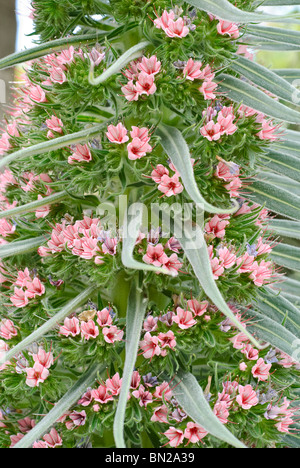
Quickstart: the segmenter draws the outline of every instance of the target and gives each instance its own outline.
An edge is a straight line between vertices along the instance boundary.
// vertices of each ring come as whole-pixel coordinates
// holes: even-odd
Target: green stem
[[[47,206],[61,201],[67,196],[66,192],[59,192],[48,196],[40,200],[28,203],[24,205],[0,212],[0,219],[5,218],[12,217],[21,214],[30,212],[35,210],[40,207]]]

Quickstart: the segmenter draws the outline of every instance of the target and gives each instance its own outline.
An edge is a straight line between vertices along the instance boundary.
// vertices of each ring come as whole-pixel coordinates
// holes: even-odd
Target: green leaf
[[[0,169],[6,166],[11,162],[23,158],[37,155],[69,146],[70,145],[82,142],[98,135],[107,125],[107,121],[99,125],[92,126],[78,132],[60,137],[31,146],[9,154],[0,160]]]
[[[295,194],[287,190],[266,181],[256,180],[247,187],[247,191],[251,193],[249,197],[252,201],[261,205],[265,205],[269,210],[295,220],[300,220],[300,196],[295,196]]]
[[[292,5],[300,5],[300,0],[265,0],[262,2],[259,0],[258,2],[259,4],[263,3],[263,6],[275,6]]]
[[[297,22],[297,20],[293,20],[288,16],[278,16],[262,14],[263,13],[247,12],[243,11],[235,7],[233,4],[226,0],[189,0],[186,2],[201,10],[203,10],[225,20],[238,23],[242,23],[261,22],[265,21],[292,22]]]
[[[272,170],[290,178],[296,181],[300,182],[300,158],[295,157],[287,154],[283,154],[272,150],[265,154],[260,155],[260,158],[264,164],[267,170]]]
[[[34,342],[39,340],[46,334],[55,327],[63,320],[79,307],[86,302],[92,296],[95,291],[95,285],[89,287],[69,302],[55,315],[14,347],[2,355],[2,358],[0,358],[0,365],[7,361],[11,359],[17,354],[21,352]]]
[[[45,236],[39,236],[41,237],[36,237],[24,240],[12,242],[0,246],[0,259],[7,258],[16,255],[21,255],[32,251],[36,249],[40,246],[45,242]]]
[[[148,41],[144,41],[132,47],[123,54],[106,70],[102,74],[96,78],[94,76],[94,67],[92,63],[89,75],[89,83],[92,85],[98,85],[105,82],[109,78],[117,73],[123,68],[131,61],[143,55],[143,50],[150,44]]]
[[[208,432],[219,439],[226,442],[236,448],[246,448],[244,444],[237,439],[233,435],[219,420],[213,412],[206,399],[202,389],[194,376],[190,373],[183,373],[181,370],[175,377],[172,383],[174,383],[172,391],[179,404],[190,418],[191,418]]]
[[[298,69],[273,69],[272,71],[287,81],[292,82],[297,79],[300,79],[300,70]]]
[[[125,414],[129,390],[139,347],[140,338],[147,305],[147,300],[134,280],[131,287],[128,303],[126,321],[126,328],[127,332],[126,339],[126,354],[122,378],[122,385],[117,408],[113,425],[115,442],[117,448],[125,448],[124,433]]]
[[[269,40],[261,37],[259,38],[255,36],[247,35],[246,34],[243,38],[243,42],[247,44],[249,47],[253,47],[253,48],[262,50],[279,51],[281,52],[286,51],[293,51],[297,52],[299,51],[299,47],[291,44],[286,43],[282,43],[275,41]]]
[[[232,76],[225,74],[221,74],[217,76],[221,82],[218,89],[229,97],[228,98],[238,103],[243,102],[243,104],[276,119],[296,124],[300,124],[300,113],[275,100],[262,91],[258,89],[250,84]]]
[[[291,295],[298,296],[300,299],[300,281],[298,281],[289,277],[284,277],[282,282],[278,283],[275,283],[273,287],[277,290],[282,291]]]
[[[134,259],[133,254],[134,250],[136,246],[136,241],[138,237],[139,231],[142,225],[144,205],[139,203],[133,203],[129,208],[126,214],[123,226],[123,231],[122,240],[123,244],[122,249],[122,262],[124,266],[131,269],[155,272],[156,273],[161,273],[173,276],[168,270],[160,267],[155,267],[155,266],[140,262]]]
[[[266,288],[266,293],[259,292],[257,301],[258,309],[262,314],[280,324],[284,324],[285,328],[295,335],[296,337],[300,339],[300,310],[296,307],[290,302],[281,295],[279,295],[273,291],[269,288]]]
[[[300,142],[298,142],[294,139],[292,140],[290,135],[288,135],[288,139],[287,137],[284,141],[276,141],[272,143],[272,149],[275,151],[286,154],[291,156],[298,157],[300,158]]]
[[[177,128],[164,125],[161,125],[156,132],[161,139],[160,143],[179,173],[186,191],[195,204],[206,211],[211,213],[228,214],[236,212],[238,208],[236,202],[234,207],[223,209],[222,208],[213,206],[204,199],[199,191],[195,178],[188,145],[187,144],[181,133]]]
[[[299,49],[300,43],[300,31],[291,30],[291,29],[287,30],[287,29],[271,27],[259,25],[252,25],[247,28],[247,33],[257,37],[262,37],[262,38],[281,43],[289,44],[293,46],[297,46]]]
[[[282,78],[272,71],[261,65],[241,56],[237,56],[237,58],[233,61],[231,65],[231,69],[244,76],[257,85],[267,90],[277,96],[283,99],[293,103],[293,98],[298,91],[298,90],[291,85],[286,80]]]
[[[295,195],[300,196],[300,183],[286,176],[271,172],[262,171],[257,174],[256,178],[259,180],[265,181],[269,183],[271,183],[275,186],[282,188],[294,194]]]
[[[22,448],[29,448],[34,442],[38,440],[56,423],[58,419],[72,407],[80,398],[90,385],[92,385],[96,379],[98,374],[101,374],[106,367],[105,365],[95,364],[86,372],[80,378],[68,392],[56,403],[48,414],[29,432],[13,447],[17,449]]]
[[[296,335],[291,332],[286,328],[282,325],[278,323],[270,318],[263,315],[252,309],[246,312],[249,317],[253,318],[253,321],[251,323],[251,329],[259,339],[263,340],[269,343],[273,346],[279,349],[283,352],[294,358],[295,354],[299,354],[296,349],[299,348],[299,340]]]
[[[298,131],[291,130],[289,129],[285,129],[284,133],[283,140],[285,139],[288,141],[293,142],[293,141],[298,143],[300,146],[300,132]]]
[[[300,248],[282,243],[275,246],[272,251],[271,256],[272,260],[279,265],[291,270],[300,271]]]
[[[67,197],[67,192],[59,192],[50,195],[39,200],[7,210],[5,210],[0,212],[0,219],[4,218],[13,217],[17,215],[34,211],[38,208],[60,202]]]
[[[268,224],[268,229],[269,229],[276,232],[275,233],[283,237],[291,238],[300,240],[300,222],[295,222],[288,220],[275,219],[271,219]],[[300,294],[300,289],[299,292]]]
[[[191,221],[184,220],[184,224],[182,229],[182,223],[179,217],[175,217],[173,229],[173,233],[180,243],[196,275],[203,290],[208,297],[218,308],[221,312],[231,320],[235,327],[247,335],[250,340],[255,346],[259,348],[259,344],[237,319],[227,304],[218,288],[217,283],[214,279],[207,247],[202,231],[199,226],[193,225]]]

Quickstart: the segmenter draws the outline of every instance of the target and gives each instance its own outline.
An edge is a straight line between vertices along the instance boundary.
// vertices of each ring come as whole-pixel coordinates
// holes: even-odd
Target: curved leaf
[[[97,136],[107,125],[107,121],[99,125],[95,125],[75,133],[67,135],[46,141],[33,146],[31,146],[9,154],[0,160],[0,169],[8,165],[9,163],[18,159],[37,155],[62,148],[74,144],[79,143],[90,138]]]
[[[45,236],[39,236],[41,237],[36,237],[24,240],[13,242],[0,246],[0,259],[7,258],[16,255],[21,255],[32,251],[36,249],[40,246],[45,242]]]
[[[269,229],[276,232],[275,233],[283,237],[291,238],[300,240],[300,222],[294,222],[289,220],[273,219],[269,221],[268,225],[268,229]],[[299,286],[300,288],[300,283],[299,282]],[[300,289],[299,290],[299,295],[300,293]]]
[[[260,37],[259,38],[255,36],[249,35],[245,35],[243,38],[243,43],[244,43],[253,48],[268,51],[266,50],[274,51],[278,51],[282,52],[287,51],[293,51],[297,52],[299,51],[299,47],[291,44],[274,41]]]
[[[278,283],[275,283],[273,286],[274,289],[287,293],[291,295],[298,296],[300,299],[300,281],[298,281],[289,277],[284,277],[282,282]]]
[[[202,231],[199,226],[193,225],[191,221],[184,221],[183,232],[182,231],[182,221],[177,217],[174,221],[174,226],[173,233],[180,243],[195,273],[204,292],[223,314],[229,318],[235,327],[247,335],[249,339],[256,347],[260,348],[259,344],[253,337],[236,318],[234,314],[228,306],[219,290],[216,282],[214,279],[207,247]]]
[[[88,288],[66,304],[61,310],[45,323],[15,346],[5,353],[4,352],[0,360],[0,365],[9,360],[32,344],[40,339],[63,320],[75,310],[83,304],[92,296],[95,291],[95,286],[93,285]]]
[[[262,14],[263,13],[247,12],[243,11],[235,7],[233,4],[226,0],[187,0],[187,4],[188,3],[201,10],[203,10],[225,20],[240,23],[262,22],[264,21],[293,22],[297,22],[297,20],[293,20],[288,16],[278,16]]]
[[[133,281],[128,301],[126,321],[126,328],[127,332],[126,341],[126,354],[122,380],[122,385],[117,408],[113,425],[115,442],[117,448],[125,448],[124,433],[124,428],[126,408],[130,386],[139,347],[139,343],[144,319],[147,306],[147,301],[142,292],[139,288],[135,281]]]
[[[271,259],[279,265],[291,270],[300,271],[300,248],[286,244],[280,243],[273,248],[271,255]]]
[[[58,192],[43,198],[43,199],[28,203],[8,210],[0,211],[0,219],[5,218],[11,217],[36,210],[38,208],[56,203],[61,201],[66,198],[67,194],[66,192]]]
[[[296,124],[300,124],[300,112],[294,110],[286,106],[275,100],[262,91],[258,89],[250,84],[232,76],[225,74],[221,74],[217,76],[221,81],[219,88],[220,91],[227,94],[228,98],[238,103],[243,102],[243,104],[267,115],[276,119]]]
[[[272,71],[281,77],[285,80],[292,82],[297,79],[300,79],[300,70],[298,69],[273,69]]]
[[[264,180],[256,180],[247,187],[247,191],[251,192],[249,197],[252,201],[261,205],[265,205],[269,210],[295,220],[300,220],[300,197],[289,191]]]
[[[278,152],[286,154],[291,156],[298,157],[300,158],[300,142],[298,142],[294,139],[290,139],[290,135],[285,139],[284,140],[276,141],[272,143],[272,149],[273,149]],[[285,133],[287,132],[286,130]]]
[[[257,85],[267,90],[277,96],[283,99],[293,103],[293,98],[296,92],[298,94],[298,90],[291,85],[286,80],[282,78],[272,71],[261,65],[241,56],[237,56],[237,58],[233,61],[231,65],[231,69],[244,76]]]
[[[237,448],[246,448],[244,444],[237,439],[231,433],[219,420],[213,412],[208,403],[201,387],[194,376],[190,373],[183,373],[182,371],[177,374],[172,382],[174,384],[173,393],[176,399],[187,415],[208,432],[219,439],[220,439]]]
[[[89,77],[89,83],[92,85],[98,85],[104,82],[109,78],[117,73],[123,68],[131,61],[143,55],[142,50],[146,48],[150,44],[148,41],[144,41],[132,47],[123,54],[106,70],[102,74],[96,78],[94,76],[94,66],[92,65],[90,70]]]
[[[213,206],[204,199],[199,191],[194,175],[190,152],[187,144],[181,133],[177,128],[164,125],[161,125],[156,132],[161,139],[160,143],[179,173],[185,188],[190,197],[196,205],[211,213],[228,214],[236,212],[238,208],[237,204],[233,207],[222,209],[223,208]]]
[[[252,25],[247,28],[247,32],[257,37],[261,37],[269,40],[288,44],[299,47],[300,45],[300,32],[295,30],[271,27],[259,25]]]
[[[260,158],[264,164],[267,170],[272,170],[290,178],[296,181],[300,182],[300,158],[295,157],[285,154],[280,153],[275,151],[270,151],[266,154],[260,155]]]
[[[267,288],[265,293],[261,292],[258,294],[258,298],[257,302],[259,311],[269,318],[275,321],[280,324],[284,324],[285,328],[295,335],[296,337],[300,339],[300,310],[296,307],[290,302],[281,295],[277,294],[269,288]]]
[[[94,364],[85,374],[84,373],[69,391],[56,403],[48,414],[30,431],[12,448],[18,449],[21,448],[28,448],[36,441],[40,439],[42,435],[46,433],[69,408],[77,402],[90,385],[92,385],[96,379],[98,374],[102,373],[106,366],[99,364]]]

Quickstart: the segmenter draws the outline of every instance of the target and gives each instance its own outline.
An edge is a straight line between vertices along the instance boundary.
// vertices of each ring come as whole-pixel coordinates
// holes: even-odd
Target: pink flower
[[[132,130],[130,133],[130,135],[132,139],[137,138],[146,143],[148,143],[150,139],[149,132],[148,128],[146,127],[138,128],[140,127],[132,126]]]
[[[175,22],[171,18],[168,23],[168,27],[164,30],[168,36],[168,37],[175,38],[175,37],[180,38],[186,37],[189,33],[189,29],[185,24],[185,22],[183,18],[179,17]]]
[[[93,320],[89,320],[88,322],[81,322],[81,335],[87,340],[91,339],[89,338],[96,339],[99,334],[99,329],[95,324]]]
[[[97,312],[97,323],[101,326],[99,327],[110,326],[112,325],[112,319],[110,315],[110,310],[109,308],[105,308],[102,310]]]
[[[104,340],[108,343],[112,344],[116,341],[121,341],[123,337],[124,333],[121,329],[120,331],[116,326],[112,326],[110,327],[104,327],[102,330],[102,332],[104,336]]]
[[[50,352],[47,353],[44,349],[40,348],[39,347],[38,354],[33,354],[33,358],[35,362],[35,363],[39,363],[42,366],[48,369],[49,368],[53,365],[53,354]]]
[[[208,302],[207,301],[201,302],[201,303],[194,299],[190,300],[188,300],[187,303],[188,306],[195,316],[203,316],[206,311],[208,306]]]
[[[57,67],[53,67],[50,72],[50,80],[54,83],[62,84],[67,81],[66,75],[62,69]]]
[[[69,416],[69,417],[73,422],[74,426],[82,426],[85,424],[87,415],[86,416],[86,412],[84,410],[80,412],[76,411],[73,411]]]
[[[143,72],[149,75],[155,75],[160,72],[161,66],[161,62],[156,59],[158,58],[154,55],[149,58],[149,59],[145,57],[142,58],[142,61],[138,64],[138,68]]]
[[[239,385],[238,388],[239,395],[236,398],[237,403],[244,409],[247,410],[251,408],[252,407],[257,405],[259,401],[256,394],[251,385],[247,385],[245,386]]]
[[[247,344],[245,348],[240,351],[244,354],[248,360],[252,360],[255,361],[257,360],[259,355],[259,351],[251,346],[251,344]]]
[[[216,98],[216,94],[214,94],[215,89],[219,86],[218,85],[212,81],[204,81],[204,82],[200,88],[199,87],[199,91],[203,93],[205,101],[206,100],[212,100]]]
[[[212,237],[213,238],[223,238],[225,235],[225,227],[229,225],[229,221],[227,220],[221,219],[218,215],[214,215],[214,216],[207,224],[206,222],[205,229],[206,233]]]
[[[2,321],[0,324],[0,334],[1,338],[6,339],[4,340],[9,340],[16,336],[17,336],[18,333],[16,328],[15,328],[14,324],[11,320],[7,319],[6,320],[2,320]]]
[[[161,17],[156,17],[158,18],[154,20],[155,27],[159,29],[163,29],[165,31],[168,26],[169,22],[170,21],[174,19],[175,15],[173,11],[171,10],[169,14],[165,9]]]
[[[29,97],[34,101],[38,103],[42,103],[47,101],[45,93],[42,88],[38,85],[39,86],[32,86],[29,93]]]
[[[157,325],[158,319],[157,317],[154,318],[153,316],[149,315],[145,320],[143,325],[143,329],[148,332],[151,332],[156,330],[157,329]]]
[[[214,413],[222,424],[227,424],[228,422],[229,411],[228,411],[227,407],[227,403],[224,401],[219,401],[215,404],[213,412],[215,412]]]
[[[46,380],[49,375],[49,372],[47,368],[46,368],[38,362],[36,362],[33,367],[34,368],[26,368],[27,377],[26,382],[27,385],[31,387],[38,387],[40,383],[42,383]]]
[[[251,372],[252,372],[253,377],[258,379],[260,381],[265,381],[267,380],[269,376],[269,372],[272,366],[272,364],[266,364],[262,358],[261,357],[253,367]]]
[[[270,125],[272,122],[265,119],[264,119],[262,123],[262,127],[261,131],[256,135],[262,140],[266,140],[275,141],[279,139],[279,135],[275,133],[277,131],[278,127],[279,126],[274,126]]]
[[[105,53],[102,53],[94,47],[89,54],[89,57],[94,67],[98,66],[101,63],[105,57]]]
[[[202,70],[201,72],[202,62],[196,61],[195,61],[191,58],[190,58],[187,63],[184,69],[183,68],[183,73],[187,80],[189,80],[193,81],[196,79],[203,79],[204,77]]]
[[[29,296],[27,292],[23,291],[23,289],[20,289],[16,287],[14,289],[14,295],[10,297],[10,301],[12,302],[14,306],[18,308],[22,308],[26,306],[28,304],[29,300]]]
[[[158,339],[160,342],[161,346],[163,349],[167,347],[173,350],[176,346],[176,341],[174,333],[170,330],[166,333],[159,333],[158,335]]]
[[[231,268],[235,263],[236,261],[236,255],[233,253],[229,251],[227,247],[224,247],[219,249],[219,258],[220,262],[225,269]]]
[[[57,60],[61,65],[70,64],[72,61],[73,63],[74,53],[74,48],[75,47],[71,46],[67,49],[63,50],[57,58]]]
[[[240,34],[239,31],[237,24],[229,22],[230,21],[219,20],[219,22],[217,26],[217,30],[220,35],[228,35],[234,39],[238,39]]]
[[[11,146],[9,140],[9,135],[7,133],[3,133],[0,139],[0,154],[1,156],[7,152],[10,148]]]
[[[160,184],[163,176],[165,175],[169,175],[169,171],[167,168],[160,164],[159,163],[153,171],[152,170],[151,176],[152,180],[157,183]]]
[[[27,417],[23,419],[18,421],[18,425],[20,430],[22,433],[26,433],[30,431],[36,425],[35,421],[30,419],[30,417]]]
[[[44,435],[43,438],[43,439],[49,447],[54,448],[57,446],[61,446],[62,444],[62,440],[56,429],[52,428],[49,434]]]
[[[173,322],[177,323],[180,329],[186,329],[191,327],[198,323],[197,322],[197,321],[193,319],[193,314],[189,310],[185,310],[179,307],[177,307],[176,312],[178,314],[173,316]]]
[[[41,440],[37,441],[36,440],[33,444],[32,448],[35,449],[47,449],[49,448],[47,444],[45,444],[47,443]]]
[[[173,253],[164,264],[163,267],[164,269],[168,270],[171,275],[173,276],[177,276],[179,271],[183,264],[183,263],[179,261],[177,254]]]
[[[225,187],[229,192],[231,198],[240,196],[239,195],[239,191],[238,190],[242,187],[242,183],[239,177],[235,177],[229,184],[225,185]]]
[[[120,379],[119,373],[116,373],[111,379],[107,379],[106,382],[106,386],[108,391],[112,393],[111,394],[115,396],[119,395],[121,388],[122,383],[122,379]]]
[[[154,337],[148,332],[146,332],[142,341],[140,341],[140,347],[142,351],[142,353],[145,359],[152,359],[156,354],[157,356],[161,354],[161,350],[159,346],[159,342],[158,337],[154,336]]]
[[[50,205],[45,205],[39,208],[35,211],[36,218],[39,219],[47,217],[50,212]],[[44,198],[40,195],[38,195],[38,200],[42,200]]]
[[[121,87],[121,89],[125,97],[129,102],[133,101],[137,101],[140,95],[137,89],[132,80],[129,80],[127,84]]]
[[[105,385],[100,385],[97,389],[93,389],[92,392],[92,396],[94,400],[101,403],[101,404],[105,404],[109,401],[111,401],[113,400],[113,396],[109,394]]]
[[[7,219],[4,218],[0,220],[0,236],[4,237],[4,238],[15,232],[16,227],[15,225],[10,223]]]
[[[246,252],[243,256],[238,258],[236,262],[239,267],[240,268],[236,271],[239,273],[247,273],[252,272],[255,268],[254,263],[255,257],[253,256],[251,256],[247,253]]]
[[[156,408],[155,409],[151,418],[152,423],[153,422],[168,423],[168,415],[169,411],[166,405],[163,405]]]
[[[164,246],[163,248],[162,244],[157,244],[156,246],[149,244],[148,244],[147,248],[147,252],[143,257],[143,261],[148,264],[151,264],[156,267],[160,267],[168,261],[168,258],[164,251]]]
[[[64,126],[62,120],[53,115],[52,116],[51,118],[46,120],[46,124],[49,129],[58,133],[63,133],[62,127]]]
[[[153,398],[152,394],[148,391],[145,391],[145,389],[143,385],[141,385],[138,390],[133,391],[132,394],[135,398],[139,399],[139,405],[146,408],[149,403],[152,403]]]
[[[218,280],[219,277],[223,275],[224,271],[224,268],[222,264],[219,259],[215,257],[211,261],[211,266],[214,280]]]
[[[119,123],[117,126],[109,125],[108,127],[108,131],[106,134],[107,137],[111,143],[122,144],[128,141],[130,139],[127,135],[127,129],[121,124],[123,123]]]
[[[184,436],[184,432],[179,429],[174,428],[176,427],[170,427],[164,434],[169,440],[169,445],[172,447],[177,447],[183,442]]]
[[[60,334],[64,336],[69,337],[70,335],[74,337],[79,334],[80,334],[80,331],[79,320],[75,317],[71,318],[65,318],[64,323],[64,325],[60,327],[59,335]]]
[[[200,131],[201,135],[206,138],[210,141],[216,141],[220,139],[221,135],[221,127],[219,123],[215,124],[214,121],[209,121],[206,125],[201,128]]]
[[[139,159],[146,155],[148,153],[152,151],[152,147],[145,141],[144,141],[137,137],[134,137],[131,143],[129,143],[127,147],[128,153],[128,157],[130,160],[134,160]]]
[[[233,344],[233,347],[236,349],[242,350],[245,346],[245,344],[243,344],[249,340],[249,339],[243,332],[237,334],[237,335],[230,339],[230,340]]]
[[[271,261],[267,262],[263,260],[262,260],[259,266],[257,262],[256,261],[253,265],[253,270],[251,274],[250,273],[250,278],[253,280],[255,285],[259,287],[263,286],[266,283],[272,278],[273,274],[273,265]]]
[[[76,147],[76,151],[70,156],[68,158],[68,162],[69,164],[73,164],[75,162],[90,162],[92,159],[92,155],[89,147],[86,143],[85,145],[78,144]]]
[[[221,127],[221,133],[224,134],[229,135],[233,135],[237,130],[238,129],[236,125],[234,123],[233,125],[234,115],[232,114],[230,114],[226,116],[223,115],[221,110],[218,115],[218,119],[217,120]]]
[[[161,191],[166,196],[168,197],[182,193],[184,189],[183,185],[179,182],[179,176],[178,174],[174,174],[171,178],[167,175],[162,175],[160,183],[157,190]]]
[[[154,393],[154,396],[159,399],[163,399],[167,401],[171,399],[173,395],[170,387],[168,382],[164,381],[161,385],[157,386]]]
[[[42,296],[45,292],[45,288],[43,284],[41,282],[38,277],[35,277],[33,280],[27,281],[26,286],[27,290],[27,294],[29,298],[33,298],[36,296]]]
[[[188,422],[187,425],[186,429],[184,433],[184,437],[189,440],[188,441],[187,445],[190,443],[194,444],[202,440],[202,439],[209,433],[202,428],[202,427],[197,424],[193,422]]]
[[[13,448],[24,436],[24,434],[19,433],[16,435],[10,435],[10,437],[11,443],[10,448]]]
[[[157,88],[154,82],[154,75],[148,75],[148,74],[144,72],[140,72],[138,76],[138,80],[136,83],[136,89],[137,91],[140,95],[145,94],[149,96],[155,93]]]
[[[242,362],[239,366],[239,369],[242,371],[246,371],[247,367],[248,366],[244,363],[246,362]]]

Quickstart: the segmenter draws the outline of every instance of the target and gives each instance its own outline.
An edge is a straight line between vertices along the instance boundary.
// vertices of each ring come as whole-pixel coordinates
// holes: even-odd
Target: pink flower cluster
[[[184,188],[180,180],[180,175],[173,164],[171,162],[168,167],[175,173],[172,175],[170,175],[170,171],[166,167],[159,163],[152,172],[150,176],[154,182],[158,184],[158,190],[162,192],[164,196],[170,197],[179,194],[183,192]],[[192,164],[194,161],[192,159]]]
[[[238,39],[240,35],[240,33],[239,28],[237,24],[219,19],[219,22],[217,26],[217,30],[220,35],[227,35],[231,38],[234,39]]]
[[[168,37],[173,38],[184,38],[189,34],[190,30],[190,26],[185,19],[178,15],[171,9],[169,13],[165,9],[161,16],[162,17],[158,17],[154,21],[156,28],[161,29],[165,32]]]
[[[68,162],[69,164],[90,162],[92,160],[92,156],[90,148],[88,144],[83,144],[85,145],[78,144],[72,154],[68,158]]]
[[[95,323],[94,319],[91,318],[86,321],[79,321],[77,317],[72,317],[70,318],[65,318],[64,325],[60,327],[59,334],[67,337],[71,336],[74,337],[80,335],[85,340],[96,339],[100,333],[99,328]],[[104,339],[107,343],[112,344],[116,341],[121,341],[123,337],[124,332],[116,327],[118,326],[113,325],[113,320],[110,314],[111,309],[108,307],[100,311],[95,312],[96,320],[101,329]]]
[[[203,112],[203,116],[207,122],[205,124],[200,130],[201,135],[206,138],[210,141],[216,141],[220,139],[224,135],[233,135],[237,131],[238,127],[234,123],[235,116],[233,111],[233,107],[228,107],[224,106],[218,113],[210,106],[207,110]],[[217,116],[217,120],[216,124],[213,118]]]
[[[224,187],[228,190],[231,198],[235,198],[239,196],[239,190],[242,186],[242,183],[239,177],[240,167],[232,162],[220,161],[216,169],[215,176],[218,178],[228,182]]]
[[[63,441],[61,437],[54,427],[53,429],[52,427],[51,431],[43,436],[43,440],[35,441],[32,447],[33,448],[38,449],[53,448],[62,446]]]
[[[205,100],[212,100],[216,98],[216,94],[213,94],[218,86],[217,84],[213,82],[214,76],[215,78],[215,73],[211,69],[210,65],[206,65],[202,70],[203,63],[199,61],[194,61],[191,57],[187,62],[187,63],[183,70],[183,73],[186,79],[191,81],[198,80],[203,80],[203,84],[198,90],[203,93]]]
[[[109,232],[105,231],[101,226],[101,221],[97,218],[90,218],[84,215],[84,219],[77,221],[73,224],[68,224],[64,220],[62,224],[56,224],[51,234],[51,239],[47,242],[48,247],[40,247],[38,250],[39,255],[43,257],[62,252],[67,248],[74,255],[86,260],[94,259],[94,262],[98,265],[103,264],[103,255],[115,256],[118,243],[118,239],[115,237],[111,237]]]
[[[52,366],[54,362],[53,358],[53,354],[50,352],[47,353],[43,348],[39,348],[38,353],[32,355],[34,362],[33,368],[28,367],[24,368],[27,375],[26,384],[31,387],[38,387],[40,383],[42,383],[48,378],[50,374],[48,369]]]
[[[140,159],[145,156],[152,151],[152,147],[149,143],[150,139],[149,130],[145,127],[140,128],[133,125],[130,134],[132,141],[127,145],[128,157],[131,160],[135,160]],[[127,130],[121,122],[117,126],[109,125],[107,131],[106,135],[110,142],[114,144],[122,144],[126,143],[129,139]]]
[[[156,59],[158,58],[154,55],[149,58],[145,57],[131,62],[129,68],[125,70],[124,75],[128,80],[127,84],[121,87],[121,89],[125,97],[129,102],[133,101],[137,101],[140,97],[144,95],[148,96],[152,95],[156,92],[157,88],[155,82],[155,78],[157,74],[161,71],[161,62]]]
[[[172,237],[164,246],[160,243],[154,243],[148,242],[147,246],[147,250],[143,257],[143,261],[148,264],[157,267],[161,267],[168,271],[172,276],[177,276],[179,271],[183,264],[179,259],[177,254],[179,250],[176,242],[172,243],[173,239]],[[166,251],[170,250],[174,252],[168,257]],[[142,249],[139,251],[142,252]]]
[[[13,282],[14,290],[14,295],[10,296],[10,300],[15,307],[20,308],[26,307],[30,299],[34,299],[38,296],[42,296],[45,292],[45,287],[38,277],[36,275],[33,280],[27,267],[24,271],[18,271],[17,279]]]

